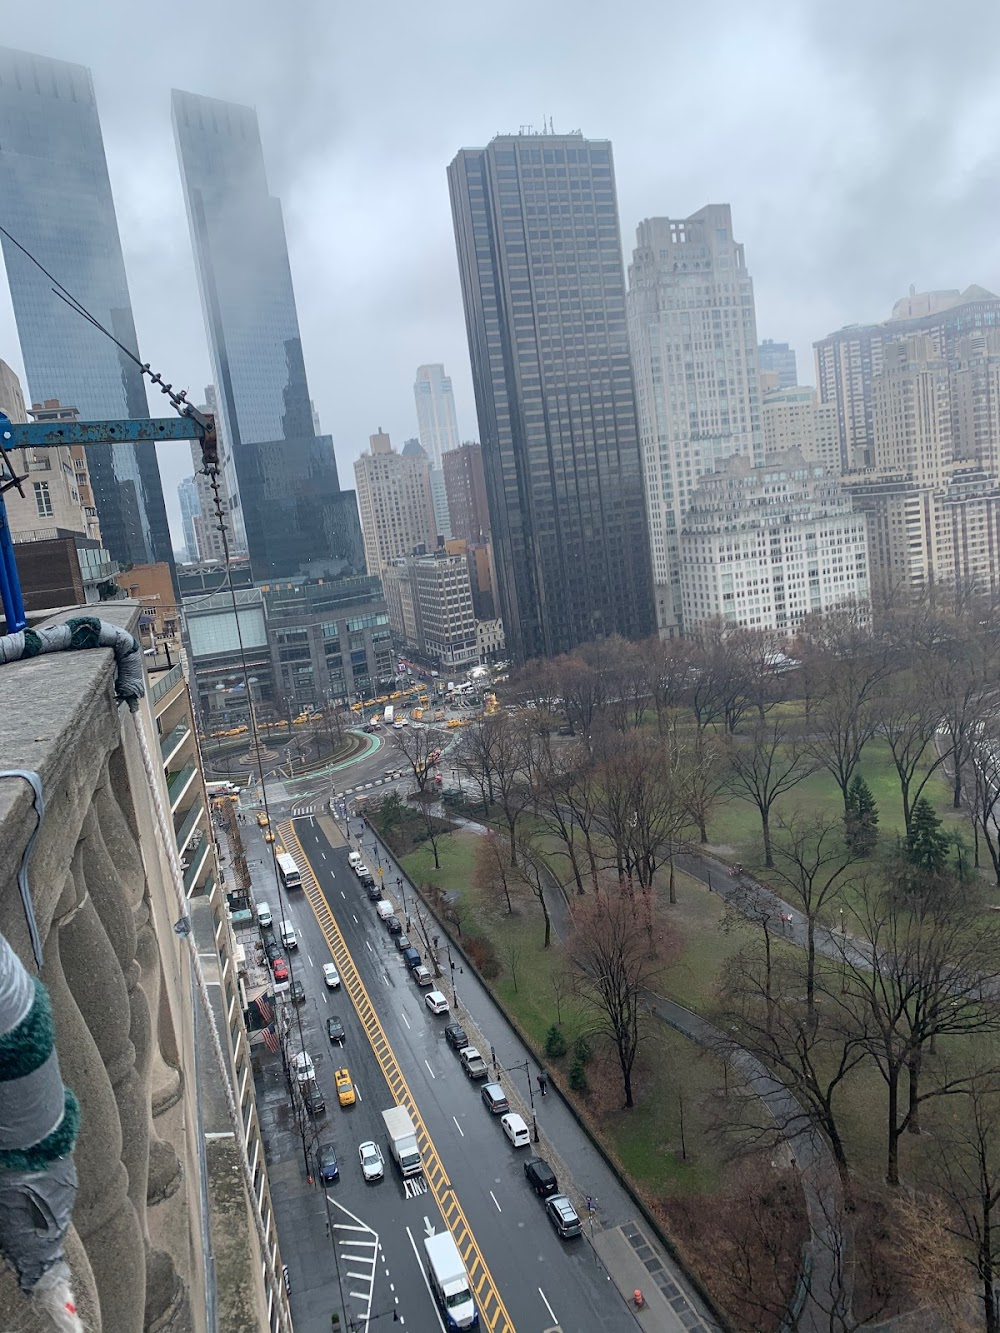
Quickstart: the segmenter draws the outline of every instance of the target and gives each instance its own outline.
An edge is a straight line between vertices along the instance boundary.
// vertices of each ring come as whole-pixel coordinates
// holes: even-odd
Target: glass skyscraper
[[[362,548],[354,493],[341,492],[331,437],[315,435],[280,203],[269,194],[257,119],[253,109],[174,89],[172,96],[173,121],[224,439],[226,476],[236,540],[245,544],[256,580],[289,577],[311,562],[333,561],[351,567]]]
[[[89,70],[81,66],[0,47],[0,218],[4,227],[126,347],[136,351],[136,335],[94,91]],[[50,280],[4,236],[2,246],[31,401],[55,400],[78,409],[82,420],[144,418],[150,415],[141,372],[115,345],[54,294]],[[121,563],[167,562],[173,569],[172,550],[154,444],[98,444],[87,447],[87,458],[104,546]]]
[[[610,143],[571,135],[498,136],[484,149],[464,149],[451,163],[448,174],[486,478],[500,606],[509,648],[517,660],[564,653],[582,642],[611,636],[644,637],[654,632],[653,595],[633,385],[626,325],[624,275]]]

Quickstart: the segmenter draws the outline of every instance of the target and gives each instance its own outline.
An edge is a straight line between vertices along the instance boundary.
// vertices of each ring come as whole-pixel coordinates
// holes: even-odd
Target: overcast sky
[[[844,324],[882,319],[905,290],[981,285],[1000,291],[1000,7],[995,0],[953,0],[947,11],[927,0],[845,0],[833,7],[808,0],[717,0],[709,5],[646,0],[622,8],[601,0],[504,0],[501,4],[369,2],[174,0],[169,6],[39,0],[4,8],[3,44],[89,65],[93,71],[142,356],[199,402],[210,369],[170,124],[171,86],[254,105],[258,109],[271,190],[282,199],[309,383],[325,432],[334,435],[343,486],[353,486],[352,461],[380,425],[398,444],[417,431],[411,384],[417,364],[442,360],[453,378],[462,437],[478,438],[445,172],[455,151],[552,116],[556,130],[612,139],[626,263],[640,218],[655,215],[686,216],[709,202],[729,202],[755,285],[758,335],[795,344],[801,382],[814,382],[811,341]],[[176,482],[191,470],[185,445],[161,462],[168,511],[177,530]],[[5,283],[0,283],[0,357],[22,369]]]

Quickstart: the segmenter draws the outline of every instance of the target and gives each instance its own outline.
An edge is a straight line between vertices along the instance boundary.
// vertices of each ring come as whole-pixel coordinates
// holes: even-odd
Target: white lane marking
[[[428,1060],[424,1059],[425,1066],[433,1080],[437,1078],[430,1066]]]
[[[368,947],[369,952],[375,954],[369,941],[366,938],[365,942],[367,949]]]
[[[401,1017],[406,1025],[409,1030],[411,1026],[404,1012],[401,1011]]]
[[[314,966],[313,965],[313,961],[310,955],[307,954],[307,960],[310,967]]]
[[[356,915],[352,913],[353,921],[354,919],[355,924],[360,924]]]
[[[464,1139],[464,1132],[461,1127],[455,1116],[453,1114],[453,1120],[459,1133]]]
[[[320,854],[322,859],[325,861],[327,860],[325,852],[321,852]]]
[[[344,898],[346,901],[346,894],[342,889],[341,894],[343,899]]]
[[[491,1189],[489,1192],[492,1199],[494,1203],[497,1208],[498,1212],[502,1212],[501,1207],[495,1195]]]
[[[558,1325],[558,1320],[542,1289],[539,1286],[538,1290],[542,1300],[544,1303],[554,1324]]]
[[[425,1270],[421,1261],[413,1235],[409,1227],[406,1229],[422,1279],[442,1333],[446,1332],[437,1304],[432,1294]]]

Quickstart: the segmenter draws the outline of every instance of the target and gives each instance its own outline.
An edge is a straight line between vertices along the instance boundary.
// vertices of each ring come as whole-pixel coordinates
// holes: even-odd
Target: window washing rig
[[[14,544],[7,517],[4,494],[14,488],[23,496],[22,482],[28,478],[16,473],[10,451],[108,443],[164,442],[197,439],[201,444],[203,470],[211,478],[217,478],[219,463],[215,418],[184,402],[177,418],[129,419],[88,422],[77,421],[13,423],[0,412],[0,597],[8,634],[20,632],[27,624],[16,561]]]

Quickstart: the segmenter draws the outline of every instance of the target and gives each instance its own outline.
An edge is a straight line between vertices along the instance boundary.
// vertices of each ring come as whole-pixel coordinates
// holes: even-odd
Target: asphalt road
[[[473,1284],[481,1290],[484,1326],[496,1332],[538,1333],[557,1327],[568,1333],[636,1329],[635,1319],[585,1238],[563,1243],[555,1234],[522,1174],[529,1149],[513,1150],[442,1036],[448,1018],[432,1016],[347,862],[347,847],[333,845],[315,819],[296,822],[296,833],[357,972],[441,1165],[432,1190],[421,1177],[422,1192],[405,1187],[389,1157],[380,1113],[395,1101],[350,994],[325,988],[321,969],[332,953],[306,895],[294,893],[283,903],[302,940],[293,960],[294,975],[304,983],[308,998],[295,1012],[328,1106],[317,1122],[316,1142],[334,1141],[340,1158],[341,1180],[321,1191],[307,1182],[301,1142],[288,1109],[288,1095],[278,1060],[257,1085],[269,1148],[272,1191],[290,1281],[293,1316],[298,1333],[330,1329],[330,1313],[339,1306],[338,1273],[346,1310],[363,1330],[367,1313],[376,1331],[394,1309],[401,1324],[425,1331],[441,1327],[423,1272],[422,1236],[444,1227],[440,1197],[459,1236],[471,1236],[483,1267],[473,1267]],[[560,1151],[587,1173],[580,1185],[616,1213],[629,1211],[627,1198],[555,1096],[538,1103],[539,1120],[566,1120],[558,1126]],[[375,1138],[387,1159],[384,1180],[365,1185],[357,1156],[359,1142]],[[516,1054],[510,1029],[485,1012],[476,1016],[503,1058]],[[349,1068],[359,1096],[355,1107],[338,1107],[332,1072],[342,1063]],[[324,1030],[327,1015],[339,1014],[348,1030],[343,1050],[331,1047]],[[459,977],[460,1020],[472,999],[472,977]]]

